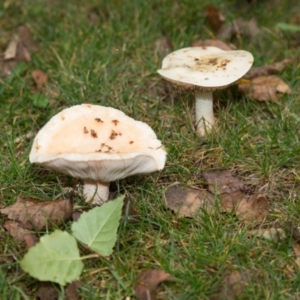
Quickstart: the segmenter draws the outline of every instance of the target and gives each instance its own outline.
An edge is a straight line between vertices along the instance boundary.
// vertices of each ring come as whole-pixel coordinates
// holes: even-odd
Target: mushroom
[[[121,111],[113,108],[87,104],[82,104],[65,109],[51,118],[48,122],[38,133],[34,139],[29,158],[31,163],[36,163],[44,167],[64,173],[74,177],[84,179],[84,187],[83,191],[87,202],[92,200],[92,204],[100,204],[107,201],[109,193],[109,182],[124,178],[131,175],[149,173],[163,169],[166,161],[166,152],[150,126],[145,123],[135,120],[127,116]]]
[[[162,69],[157,71],[163,78],[182,90],[195,92],[195,99],[196,131],[199,136],[205,136],[205,132],[210,130],[215,121],[213,113],[213,102],[212,91],[222,89],[232,84],[240,78],[251,68],[254,59],[251,53],[242,50],[228,51],[224,51],[215,47],[190,47],[181,49],[171,53],[164,58],[162,62]]]

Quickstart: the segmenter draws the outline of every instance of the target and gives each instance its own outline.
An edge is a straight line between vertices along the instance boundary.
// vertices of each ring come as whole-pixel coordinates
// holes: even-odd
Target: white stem
[[[198,136],[205,136],[205,133],[210,131],[215,121],[213,113],[213,97],[212,92],[196,92],[195,95],[195,103],[196,125],[196,131]]]
[[[109,183],[97,182],[90,180],[85,180],[84,183],[83,193],[85,198],[86,202],[90,202],[94,204],[100,205],[107,201],[109,196]]]

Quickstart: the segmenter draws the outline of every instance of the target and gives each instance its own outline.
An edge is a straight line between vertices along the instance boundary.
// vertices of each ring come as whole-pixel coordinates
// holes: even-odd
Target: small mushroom
[[[213,102],[212,91],[222,89],[232,84],[244,75],[251,67],[254,61],[252,54],[244,50],[224,51],[215,47],[191,47],[181,49],[171,53],[164,58],[162,62],[162,69],[157,71],[163,78],[179,88],[186,91],[191,91],[195,92],[195,103],[196,129],[198,136],[205,136],[206,131],[210,130],[215,121],[213,113]]]
[[[87,104],[82,104],[65,109],[51,118],[45,126],[39,131],[34,140],[29,158],[31,163],[36,163],[47,168],[78,178],[84,179],[84,194],[87,202],[92,201],[93,204],[101,204],[108,199],[110,182],[124,178],[131,175],[149,173],[163,169],[166,161],[166,152],[152,129],[145,123],[132,119],[119,110],[113,108]],[[86,134],[84,128],[92,128],[97,136]],[[119,120],[117,131],[113,120]],[[95,118],[100,118],[104,122],[95,122]],[[110,139],[113,131],[115,139]],[[130,144],[131,140],[135,142]]]

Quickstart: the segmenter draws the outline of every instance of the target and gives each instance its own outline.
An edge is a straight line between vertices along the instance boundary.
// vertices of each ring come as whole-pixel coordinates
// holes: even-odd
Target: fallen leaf
[[[24,228],[30,229],[41,230],[45,228],[46,224],[53,223],[59,225],[64,221],[70,219],[72,215],[72,204],[70,199],[65,199],[41,202],[31,198],[23,199],[18,196],[16,202],[12,205],[0,210],[1,213],[7,215],[9,219],[20,222]]]
[[[140,300],[155,300],[157,299],[156,295],[156,291],[159,284],[165,281],[171,281],[173,280],[171,276],[169,274],[162,270],[156,269],[149,269],[140,274],[137,279],[137,284],[134,288],[135,293],[136,297]]]
[[[285,59],[279,62],[269,65],[257,67],[252,67],[243,77],[243,78],[250,79],[254,78],[254,77],[270,75],[275,74],[282,72],[285,68],[293,64],[294,60],[295,59],[290,58],[289,59]]]
[[[0,59],[0,77],[5,77],[11,75],[16,66],[21,62],[29,62],[31,59],[30,51],[36,51],[38,50],[37,46],[32,39],[30,31],[26,26],[19,26],[16,33],[13,34],[11,40],[10,40],[6,49],[3,54],[3,59]]]
[[[218,33],[220,31],[224,24],[225,20],[224,16],[221,13],[217,7],[212,5],[208,5],[205,9],[205,21],[212,29],[215,33]]]
[[[278,101],[276,93],[280,93],[291,94],[292,92],[289,86],[279,77],[274,75],[269,76],[260,76],[255,78],[251,80],[247,83],[240,83],[238,86],[239,91],[246,94],[250,98],[254,100],[263,101]]]
[[[179,218],[186,217],[194,217],[198,213],[200,209],[211,210],[214,206],[215,199],[208,191],[202,190],[198,190],[190,188],[183,187],[179,185],[173,185],[166,190],[165,195],[165,200],[168,207],[176,213],[177,213]]]
[[[231,173],[226,170],[219,170],[215,171],[212,171],[204,172],[203,175],[209,187],[208,186],[209,191],[218,195],[225,193],[229,194],[235,192],[244,190],[244,185],[239,179],[235,178],[231,175]]]
[[[216,47],[225,51],[233,50],[233,47],[231,47],[227,44],[219,40],[206,39],[208,40],[203,40],[194,42],[192,43],[192,47],[207,47],[209,46]]]
[[[263,196],[259,194],[255,194],[249,197],[246,196],[244,192],[244,184],[240,180],[233,177],[228,171],[224,170],[214,171],[204,172],[203,175],[208,185],[208,189],[214,194],[219,195],[220,201],[220,210],[228,212],[234,211],[239,220],[247,224],[251,224],[253,225],[264,220],[267,216],[269,212],[269,204],[267,199]]]
[[[167,36],[163,36],[155,41],[155,48],[157,53],[162,57],[166,56],[168,54],[173,51],[173,45],[171,39]]]
[[[77,293],[79,288],[81,284],[81,281],[77,280],[75,280],[67,286],[65,292],[66,296],[66,300],[77,300],[79,299]]]
[[[37,69],[32,72],[32,76],[36,85],[37,89],[40,90],[44,87],[46,87],[49,79],[47,74],[41,70]]]
[[[24,241],[26,245],[26,249],[28,250],[32,247],[36,245],[39,241],[39,238],[36,236],[32,234],[28,235],[25,235],[24,237]]]
[[[240,220],[247,224],[255,224],[262,221],[268,216],[269,212],[269,203],[267,199],[267,198],[260,194],[253,194],[249,199],[243,198],[237,205],[236,210],[236,214],[239,219]]]
[[[28,229],[22,227],[22,223],[21,225],[19,222],[11,220],[6,220],[3,225],[3,226],[16,241],[21,243],[25,241],[24,238],[25,236],[34,234],[33,233],[33,232]]]
[[[53,284],[49,283],[41,283],[41,285],[38,290],[38,294],[39,300],[58,300],[59,298],[59,294],[57,290],[53,287]]]
[[[212,298],[215,300],[219,300],[228,299],[226,300],[240,299],[244,291],[251,281],[254,275],[254,273],[253,272],[249,270],[245,270],[241,271],[236,270],[225,276],[223,280],[223,284],[221,292],[219,296]]]
[[[250,19],[252,20],[247,21],[240,19],[235,19],[237,20],[233,20],[230,24],[226,25],[223,26],[218,35],[218,39],[226,41],[226,40],[230,40],[234,37],[239,37],[243,36],[244,37],[255,38],[260,32],[260,30],[255,19]]]
[[[3,55],[4,55],[4,60],[7,60],[12,59],[16,57],[18,42],[19,44],[19,38],[18,34],[14,34],[11,39]]]

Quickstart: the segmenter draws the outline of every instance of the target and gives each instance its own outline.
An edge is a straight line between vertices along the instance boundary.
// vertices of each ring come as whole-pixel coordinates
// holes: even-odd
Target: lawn
[[[300,33],[278,29],[277,23],[300,24],[298,0],[235,1],[223,0],[146,1],[90,0],[3,0],[0,4],[0,49],[3,53],[11,37],[19,25],[28,25],[39,51],[31,51],[31,60],[18,64],[11,75],[0,78],[0,209],[16,201],[17,196],[36,198],[43,201],[70,197],[70,191],[77,183],[76,179],[31,164],[28,159],[34,135],[51,117],[63,109],[76,104],[89,103],[117,108],[133,118],[147,123],[152,127],[168,152],[166,166],[162,171],[151,174],[133,176],[113,183],[110,188],[132,202],[137,215],[134,219],[125,217],[121,219],[116,246],[112,255],[106,258],[86,260],[78,295],[79,299],[136,299],[133,291],[138,275],[148,269],[162,269],[173,277],[173,281],[163,283],[158,290],[158,299],[223,299],[224,278],[236,271],[249,275],[251,279],[237,292],[237,299],[300,299],[300,260],[294,232],[299,225],[300,207],[300,72],[299,57]],[[238,36],[226,42],[253,53],[255,67],[276,63],[286,58],[294,58],[294,62],[277,75],[291,87],[292,94],[278,95],[278,101],[256,101],[238,92],[236,86],[215,93],[214,110],[218,121],[213,131],[204,138],[197,137],[194,129],[193,95],[179,91],[164,81],[157,73],[164,55],[170,50],[161,44],[161,38],[168,35],[174,50],[189,46],[196,41],[215,38],[215,34],[205,19],[205,7],[210,4],[217,6],[226,18],[226,25],[239,18],[245,21],[255,18],[260,32],[255,36]],[[193,218],[180,218],[165,205],[164,194],[167,187],[178,181],[187,187],[206,189],[202,172],[224,169],[243,182],[247,193],[259,193],[268,199],[270,206],[269,216],[255,227],[243,224],[233,213],[203,211]],[[18,262],[26,252],[25,246],[15,241],[1,226],[0,233],[0,299],[36,299],[40,283],[20,269]],[[34,102],[37,90],[31,73],[39,68],[49,76],[47,104]],[[258,228],[284,228],[286,237],[275,240],[248,235],[249,230]],[[76,206],[84,205],[83,199],[76,189],[74,199]],[[36,233],[39,237],[54,230],[50,228]],[[71,221],[59,226],[63,230],[69,230]],[[91,252],[81,246],[81,252],[87,255]],[[0,214],[0,225],[4,223],[6,217]],[[57,287],[62,300],[63,291]]]

